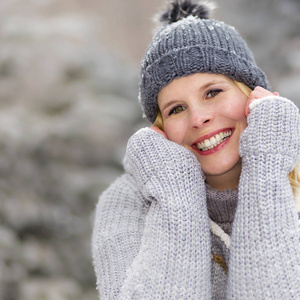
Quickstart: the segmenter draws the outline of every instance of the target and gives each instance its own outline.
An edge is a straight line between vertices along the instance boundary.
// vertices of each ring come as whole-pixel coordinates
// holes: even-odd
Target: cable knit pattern
[[[255,106],[248,117],[249,125],[241,136],[240,151],[242,158],[242,171],[238,190],[219,192],[205,185],[200,165],[195,156],[183,147],[167,140],[159,134],[149,129],[140,130],[129,141],[124,162],[126,173],[114,182],[101,196],[97,206],[93,236],[93,256],[100,299],[251,299],[300,299],[300,252],[299,223],[292,192],[287,176],[300,154],[299,116],[297,108],[289,101],[274,96],[263,101]],[[231,240],[226,233],[231,233]],[[213,222],[209,221],[209,215]]]

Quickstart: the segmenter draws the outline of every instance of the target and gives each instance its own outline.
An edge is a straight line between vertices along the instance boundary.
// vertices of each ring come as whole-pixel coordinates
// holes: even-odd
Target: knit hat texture
[[[158,110],[157,96],[160,90],[177,78],[190,75],[196,73],[208,73],[223,74],[232,79],[243,83],[252,89],[259,85],[267,89],[270,89],[268,81],[264,72],[257,66],[252,53],[243,39],[233,27],[228,25],[223,22],[206,18],[209,14],[209,8],[205,3],[193,4],[189,1],[175,1],[173,4],[173,9],[163,15],[170,18],[167,24],[163,24],[157,31],[144,56],[141,66],[141,80],[139,90],[139,100],[143,110],[144,114],[151,123],[154,123]],[[185,13],[177,14],[175,18],[171,16],[175,9]],[[193,8],[188,11],[187,7]]]

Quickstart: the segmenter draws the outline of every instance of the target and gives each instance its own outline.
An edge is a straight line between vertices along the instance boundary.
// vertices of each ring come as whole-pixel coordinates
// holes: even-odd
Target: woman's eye
[[[180,105],[177,106],[171,109],[171,112],[170,110],[169,115],[176,114],[181,112],[185,110],[185,107],[184,107]]]
[[[207,98],[211,98],[215,97],[221,92],[223,91],[220,89],[213,89],[215,90],[210,90],[207,94]]]

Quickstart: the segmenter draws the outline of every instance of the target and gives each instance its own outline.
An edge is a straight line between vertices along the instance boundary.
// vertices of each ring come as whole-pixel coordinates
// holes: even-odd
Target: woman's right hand
[[[168,138],[165,132],[163,131],[158,127],[153,125],[154,126],[152,126],[149,128],[157,132],[162,135],[167,139],[168,139]]]
[[[156,127],[152,127],[152,129],[146,128],[141,129],[134,134],[129,140],[126,151],[126,155],[124,161],[125,170],[129,173],[133,175],[139,185],[142,186],[153,176],[163,176],[159,173],[163,168],[165,176],[170,173],[176,180],[180,180],[180,178],[187,168],[193,167],[194,168],[199,168],[199,173],[202,173],[200,164],[193,153],[180,145],[167,139],[166,135],[161,130]]]

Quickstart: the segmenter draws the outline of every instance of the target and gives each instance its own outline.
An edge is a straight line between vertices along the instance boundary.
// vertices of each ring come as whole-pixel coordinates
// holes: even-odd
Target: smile
[[[229,138],[232,134],[232,130],[226,130],[222,132],[220,132],[218,133],[208,139],[206,139],[201,142],[196,144],[196,147],[201,151],[207,151],[212,149],[216,147],[223,142]]]

